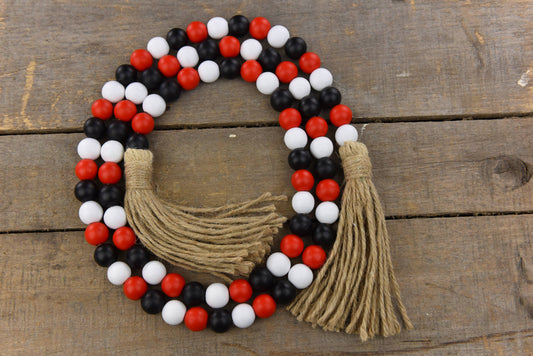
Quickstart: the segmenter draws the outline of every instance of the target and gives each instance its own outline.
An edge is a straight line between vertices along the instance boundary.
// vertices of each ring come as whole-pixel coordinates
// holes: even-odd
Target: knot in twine
[[[348,180],[360,178],[372,178],[372,165],[368,153],[367,147],[363,144],[358,142],[349,141],[340,147],[339,151],[341,156],[345,176],[345,180]]]
[[[126,190],[153,190],[152,177],[152,167],[153,155],[151,151],[147,150],[136,150],[128,149],[125,153],[125,159],[128,163],[127,171]]]

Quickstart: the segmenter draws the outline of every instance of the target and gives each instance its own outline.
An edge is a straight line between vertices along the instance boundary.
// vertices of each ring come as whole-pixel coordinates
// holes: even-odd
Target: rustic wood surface
[[[210,354],[297,355],[312,354],[533,355],[533,183],[533,7],[530,1],[323,1],[102,1],[0,1],[0,177],[0,354]],[[92,261],[92,247],[85,242],[72,191],[76,180],[72,169],[78,160],[75,149],[92,101],[98,97],[101,86],[134,49],[143,48],[151,37],[165,34],[167,29],[216,16],[230,17],[237,12],[249,17],[264,16],[306,39],[310,49],[320,54],[325,67],[331,70],[345,102],[358,115],[355,122],[371,152],[377,189],[382,197],[390,231],[393,258],[403,297],[415,329],[390,338],[377,338],[362,344],[358,337],[314,329],[282,311],[247,330],[233,330],[221,336],[209,331],[194,334],[183,327],[169,327],[158,317],[145,314],[137,303],[127,300],[120,289],[107,283],[104,270]],[[156,158],[156,183],[161,195],[195,205],[213,205],[255,197],[264,191],[292,195],[282,133],[267,99],[242,81],[222,81],[185,94],[157,123],[158,131],[149,138]],[[207,282],[212,278],[179,270],[183,275]],[[279,205],[283,213],[290,214],[289,203]]]

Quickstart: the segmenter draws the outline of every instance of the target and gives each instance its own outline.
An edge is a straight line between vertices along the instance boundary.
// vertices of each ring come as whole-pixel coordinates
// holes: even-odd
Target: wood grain
[[[533,350],[533,322],[524,303],[524,285],[531,283],[524,275],[524,270],[532,266],[530,233],[533,222],[533,215],[397,220],[390,223],[393,259],[405,303],[416,329],[387,339],[378,338],[362,344],[356,336],[320,331],[297,321],[285,311],[278,312],[269,320],[261,320],[248,330],[231,330],[222,336],[209,331],[193,334],[183,326],[169,327],[159,317],[145,314],[137,302],[127,300],[119,287],[112,286],[105,280],[105,271],[92,261],[92,247],[85,242],[81,232],[17,234],[0,235],[2,254],[0,273],[2,284],[0,291],[0,344],[3,353],[48,354],[52,353],[77,354],[215,354],[292,355],[297,354],[352,353],[356,354],[393,353],[429,355],[462,354],[530,354]]]
[[[382,124],[368,124],[363,128],[362,140],[368,145],[374,167],[375,182],[384,204],[386,214],[393,217],[506,212],[533,212],[533,186],[531,179],[533,160],[533,118],[515,118],[515,119]],[[292,196],[293,190],[290,184],[291,171],[286,162],[288,150],[283,146],[281,128],[237,128],[166,131],[153,133],[150,139],[156,160],[155,180],[162,197],[196,206],[212,206],[253,198],[266,191]],[[78,160],[75,148],[82,134],[55,134],[51,135],[21,135],[0,137],[0,149],[4,158],[0,163],[1,190],[4,199],[0,200],[0,231],[18,231],[75,228],[82,228],[76,214],[79,204],[71,193],[77,181],[73,169]],[[289,202],[279,205],[285,215],[290,213]],[[18,219],[28,213],[29,219]]]
[[[163,35],[173,26],[185,27],[192,19],[205,21],[215,15],[229,17],[238,12],[250,17],[265,16],[274,23],[287,25],[292,34],[304,37],[311,50],[320,54],[324,66],[331,70],[347,104],[353,108],[357,117],[367,120],[402,119],[513,115],[533,112],[531,85],[523,87],[516,83],[533,64],[532,8],[527,0],[499,1],[432,2],[398,1],[295,1],[273,2],[266,7],[257,2],[227,1],[178,2],[172,1],[77,1],[65,3],[48,0],[35,4],[29,1],[3,1],[0,5],[0,45],[4,54],[0,67],[0,133],[78,130],[89,114],[90,103],[98,98],[102,84],[113,77],[115,68],[128,60],[130,52],[143,47],[152,36]],[[277,115],[269,106],[268,99],[258,94],[249,95],[253,87],[240,81],[222,81],[214,85],[205,85],[191,93],[185,93],[169,114],[158,120],[159,126],[207,126],[252,125],[276,122]]]

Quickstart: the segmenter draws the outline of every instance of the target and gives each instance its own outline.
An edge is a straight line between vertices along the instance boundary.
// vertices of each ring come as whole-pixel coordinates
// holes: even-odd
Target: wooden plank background
[[[530,243],[533,230],[533,71],[533,40],[533,7],[530,1],[308,1],[102,1],[0,1],[0,181],[0,347],[3,354],[254,354],[259,355],[332,354],[527,355],[533,353],[533,250]],[[345,102],[356,112],[356,124],[373,160],[376,186],[383,200],[391,236],[392,254],[405,303],[416,329],[362,343],[357,337],[314,329],[282,311],[246,330],[233,330],[221,336],[212,332],[192,333],[184,327],[167,327],[159,317],[147,315],[105,279],[105,271],[92,261],[92,247],[86,243],[76,213],[79,203],[73,198],[75,149],[92,101],[99,96],[101,85],[112,78],[116,65],[127,62],[130,51],[144,47],[151,37],[165,34],[170,28],[217,16],[230,17],[236,13],[266,17],[306,40],[310,50],[320,53],[324,66],[331,70]],[[240,81],[221,80],[184,94],[165,116],[157,120],[157,130],[150,139],[156,159],[156,183],[162,195],[196,205],[213,205],[257,196],[262,191],[291,195],[290,176],[276,114],[269,106],[267,97],[249,94],[251,86]],[[210,282],[210,276],[196,275],[177,269],[186,276]],[[279,206],[289,215],[289,203]]]

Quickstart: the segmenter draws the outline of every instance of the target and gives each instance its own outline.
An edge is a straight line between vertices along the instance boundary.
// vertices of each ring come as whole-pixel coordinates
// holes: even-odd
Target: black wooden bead
[[[305,169],[309,167],[312,162],[312,158],[311,154],[307,149],[303,148],[298,148],[293,150],[292,150],[288,157],[288,162],[290,167],[295,170]]]
[[[276,303],[281,305],[290,303],[296,296],[297,292],[295,286],[286,279],[282,279],[277,281],[274,287],[272,292],[272,296],[276,302]]]
[[[77,199],[82,202],[91,201],[96,199],[98,195],[98,188],[96,184],[93,180],[82,180],[76,184],[74,192]]]
[[[97,264],[103,267],[109,267],[113,263],[117,261],[118,256],[118,252],[114,245],[107,243],[99,245],[95,248],[94,255],[94,259]]]
[[[288,57],[295,60],[299,59],[307,50],[307,46],[305,41],[302,38],[298,37],[293,37],[288,39],[284,47],[285,52]]]
[[[273,109],[280,112],[287,108],[291,107],[293,99],[293,98],[289,90],[284,88],[277,88],[272,94],[270,98],[270,102]]]
[[[245,16],[239,15],[235,15],[230,19],[228,24],[229,30],[229,34],[233,36],[238,37],[243,36],[247,34],[249,30],[249,26],[250,22],[249,21]]]
[[[268,269],[264,268],[255,268],[251,273],[248,279],[250,284],[255,292],[263,292],[267,291],[271,289],[274,283],[274,277]]]
[[[230,312],[224,309],[217,309],[212,312],[209,316],[208,322],[212,330],[218,333],[223,333],[227,331],[231,328],[232,324],[232,318]]]
[[[149,144],[147,139],[146,136],[141,134],[135,133],[128,137],[126,144],[126,148],[145,149],[149,149]]]
[[[98,201],[103,208],[106,209],[112,206],[118,205],[122,205],[123,201],[124,194],[122,190],[118,186],[114,185],[105,185],[100,188],[98,195]]]
[[[289,228],[293,234],[303,237],[311,234],[312,232],[313,223],[312,219],[308,216],[304,214],[296,214],[290,219],[289,224]]]
[[[218,45],[216,41],[212,39],[206,39],[205,41],[201,42],[198,46],[197,50],[200,62],[207,60],[212,60],[216,59],[219,55],[219,49]]]
[[[324,108],[331,108],[335,106],[336,105],[340,104],[341,100],[341,94],[339,90],[337,88],[333,87],[327,87],[320,91],[319,97],[320,103]]]
[[[126,261],[129,266],[133,269],[138,269],[142,268],[145,264],[149,262],[150,254],[145,248],[139,245],[134,245],[127,251],[126,256]]]
[[[115,75],[116,80],[120,83],[125,87],[129,84],[137,81],[138,73],[136,69],[132,66],[128,64],[124,64],[119,66],[116,70]]]
[[[330,158],[328,157],[318,159],[315,166],[315,171],[316,177],[320,179],[321,180],[325,179],[329,179],[335,177],[338,168],[336,163]]]
[[[164,306],[167,301],[167,298],[164,293],[158,290],[153,289],[149,289],[143,296],[141,299],[141,305],[144,311],[149,314],[157,314],[161,312]]]
[[[84,124],[84,132],[87,137],[93,138],[97,139],[102,138],[106,130],[105,124],[103,120],[102,120],[98,118],[92,117],[88,119],[87,119]]]
[[[326,224],[320,224],[315,227],[312,237],[312,242],[325,248],[330,248],[333,244],[336,238],[336,233],[330,225]]]
[[[274,72],[276,68],[281,61],[281,56],[278,51],[275,50],[271,48],[267,48],[262,51],[257,60],[261,65],[263,71],[267,71]]]
[[[168,104],[168,102],[172,102],[178,99],[182,90],[176,81],[172,79],[168,79],[164,81],[163,81],[159,87],[159,94]]]
[[[197,282],[188,282],[183,288],[181,294],[184,303],[188,308],[193,307],[199,305],[203,303],[205,299],[205,288],[201,283]]]
[[[186,31],[180,28],[173,28],[168,32],[166,36],[167,42],[168,42],[170,47],[175,50],[179,50],[182,47],[187,44],[188,40],[187,36]]]
[[[106,131],[106,136],[108,140],[115,140],[120,142],[123,144],[125,143],[130,134],[131,130],[128,123],[115,119],[110,119]]]
[[[152,91],[160,86],[164,78],[164,77],[158,69],[154,68],[148,68],[141,73],[141,81],[149,91]]]
[[[319,115],[321,109],[319,100],[316,96],[310,95],[307,96],[301,99],[298,106],[298,110],[302,116],[302,118],[306,119]]]
[[[227,58],[223,60],[222,60],[219,66],[220,68],[220,75],[224,78],[228,79],[232,79],[236,78],[240,76],[240,69],[242,64],[240,60],[236,58]]]

